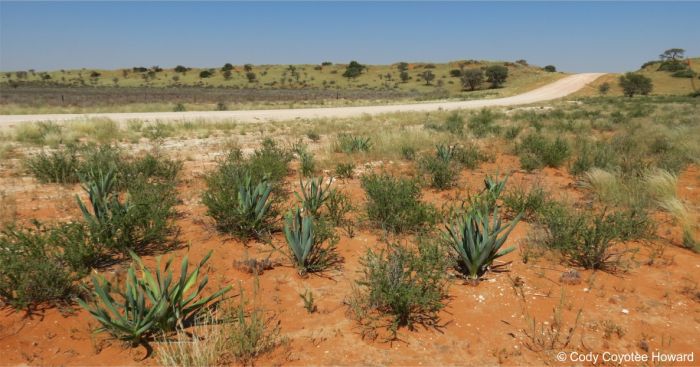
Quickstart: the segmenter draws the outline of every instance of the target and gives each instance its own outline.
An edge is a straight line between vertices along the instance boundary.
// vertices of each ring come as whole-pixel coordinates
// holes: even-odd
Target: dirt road
[[[129,120],[160,121],[175,121],[200,119],[213,120],[233,120],[243,122],[261,122],[273,120],[283,120],[321,118],[343,118],[359,116],[366,114],[378,114],[396,112],[422,112],[440,110],[469,109],[496,106],[507,106],[528,104],[561,98],[577,91],[604,74],[600,73],[583,73],[569,76],[542,87],[516,96],[501,98],[464,101],[442,101],[395,105],[344,107],[256,110],[224,111],[157,112],[145,113],[110,113],[76,114],[18,115],[0,115],[0,127],[9,127],[18,123],[42,121],[64,121],[80,119],[91,117],[108,118],[118,122],[124,122]]]

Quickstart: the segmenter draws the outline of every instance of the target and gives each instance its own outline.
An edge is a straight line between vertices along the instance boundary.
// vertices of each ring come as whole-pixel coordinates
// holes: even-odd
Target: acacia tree
[[[491,83],[491,88],[497,88],[501,86],[506,80],[508,76],[508,68],[502,65],[492,65],[485,70],[485,74],[487,78],[487,81]]]
[[[362,71],[366,69],[367,68],[366,66],[361,64],[356,61],[351,61],[346,68],[345,72],[343,73],[343,77],[350,78],[355,78],[361,75]]]
[[[661,60],[668,61],[676,61],[680,59],[683,59],[684,57],[685,50],[681,48],[673,48],[666,50],[660,55],[659,56]]]
[[[408,70],[408,63],[404,62],[399,62],[397,65],[397,67],[400,72],[404,72]]]
[[[433,79],[434,81],[435,77],[435,76],[432,71],[429,70],[422,72],[421,77],[425,80],[426,84],[426,85],[430,85]]]
[[[468,86],[471,91],[473,91],[482,84],[484,76],[481,69],[475,68],[477,69],[467,69],[462,72],[462,81],[463,87],[465,90]]]
[[[411,78],[408,72],[406,71],[401,71],[399,76],[402,82],[405,83]]]
[[[619,84],[623,91],[624,95],[628,97],[632,97],[636,94],[647,95],[652,91],[653,87],[652,80],[644,75],[629,72],[619,78]]]

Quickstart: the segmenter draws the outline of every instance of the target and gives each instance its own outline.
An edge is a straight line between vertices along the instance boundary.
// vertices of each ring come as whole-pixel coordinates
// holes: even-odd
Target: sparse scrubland
[[[161,364],[165,365],[274,364],[550,364],[558,351],[609,351],[686,353],[697,346],[700,248],[700,100],[687,96],[618,96],[613,93],[526,107],[449,112],[400,113],[349,119],[296,120],[253,124],[233,121],[117,124],[108,120],[23,124],[5,132],[0,150],[0,301],[6,310],[0,318],[3,361],[14,364]],[[428,68],[441,80],[448,66],[410,65],[411,78]],[[268,83],[263,66],[252,66],[253,83]],[[315,72],[355,72],[326,65]],[[111,74],[99,70],[96,85],[104,85]],[[199,77],[201,71],[187,70],[187,80]],[[233,68],[232,78],[252,79]],[[295,69],[301,79],[314,68]],[[488,72],[483,83],[499,83]],[[424,77],[420,84],[436,84],[436,80]],[[397,70],[390,83],[401,83]],[[222,75],[218,69],[206,82]]]
[[[348,64],[325,63],[317,65],[225,65],[219,68],[199,69],[181,66],[166,69],[157,66],[110,70],[17,71],[0,73],[0,114],[128,112],[230,110],[365,105],[381,103],[396,103],[440,99],[478,99],[508,96],[531,90],[562,77],[566,74],[550,72],[521,60],[517,62],[505,62],[462,60],[446,63],[398,63],[390,65],[364,65],[354,61]]]

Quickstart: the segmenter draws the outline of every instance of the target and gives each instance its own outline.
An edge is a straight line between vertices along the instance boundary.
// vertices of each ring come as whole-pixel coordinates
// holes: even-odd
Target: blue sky
[[[439,62],[464,59],[508,60],[525,59],[537,65],[553,64],[563,71],[623,71],[636,69],[645,61],[656,58],[667,47],[684,47],[689,55],[700,56],[700,3],[696,2],[415,2],[280,2],[258,3],[226,2],[16,2],[0,1],[0,70],[50,70],[64,68],[116,68],[140,65],[170,67],[177,65],[213,67],[226,63],[283,64],[357,61],[374,64],[408,61],[426,61]]]

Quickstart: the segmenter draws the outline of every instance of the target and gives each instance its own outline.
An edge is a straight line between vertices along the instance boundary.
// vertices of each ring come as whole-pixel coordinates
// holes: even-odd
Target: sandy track
[[[343,118],[360,116],[366,114],[378,114],[396,112],[422,112],[440,110],[469,109],[496,106],[508,106],[528,104],[561,98],[577,91],[604,74],[600,73],[583,73],[569,76],[547,85],[519,95],[503,98],[463,101],[441,101],[409,104],[370,106],[318,108],[223,111],[156,112],[144,113],[115,113],[69,114],[22,115],[0,115],[0,127],[10,127],[14,124],[20,123],[42,121],[64,121],[88,118],[106,118],[119,122],[131,120],[158,121],[176,121],[202,119],[211,120],[233,120],[243,122],[261,122],[273,120],[282,120],[324,118]]]

